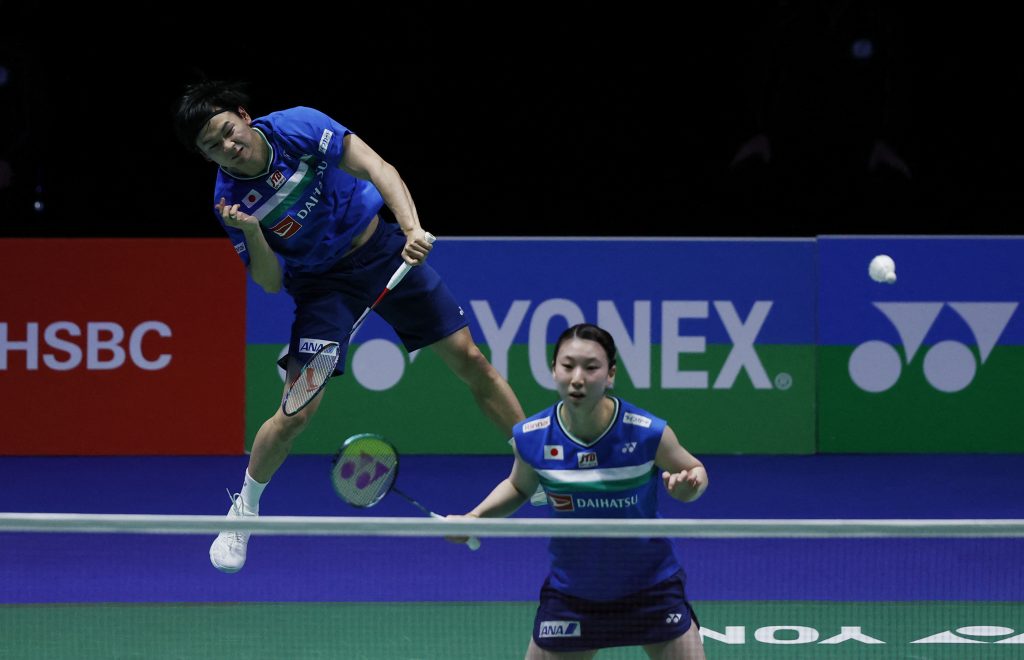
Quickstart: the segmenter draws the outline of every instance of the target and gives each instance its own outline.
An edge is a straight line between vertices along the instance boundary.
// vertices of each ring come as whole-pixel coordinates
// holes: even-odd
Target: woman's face
[[[601,344],[591,340],[574,337],[562,343],[557,353],[553,368],[553,376],[559,396],[566,405],[577,407],[594,406],[604,398],[605,392],[613,385],[615,366],[609,366],[607,354]]]

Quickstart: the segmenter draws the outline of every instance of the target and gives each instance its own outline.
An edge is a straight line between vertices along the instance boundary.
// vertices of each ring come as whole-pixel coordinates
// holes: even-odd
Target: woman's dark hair
[[[616,364],[616,347],[613,337],[605,330],[595,325],[587,323],[582,323],[567,328],[559,337],[555,344],[552,361],[552,367],[556,362],[560,346],[566,341],[573,338],[595,341],[603,347],[607,355],[609,368]]]
[[[245,83],[217,81],[203,81],[188,86],[178,102],[174,117],[174,128],[178,139],[188,150],[197,151],[195,140],[210,118],[224,110],[236,111],[240,107],[249,107],[249,97],[244,90]]]

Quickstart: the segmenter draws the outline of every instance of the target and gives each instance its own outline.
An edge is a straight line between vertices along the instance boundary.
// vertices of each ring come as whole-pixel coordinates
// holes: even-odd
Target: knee
[[[474,381],[487,378],[491,378],[493,373],[496,373],[493,367],[475,343],[468,343],[459,353],[458,358],[454,365],[455,369],[459,376],[468,381]]]
[[[279,437],[285,441],[290,441],[302,432],[309,423],[314,413],[314,406],[309,406],[292,416],[287,416],[279,409],[274,417],[274,422],[279,430]]]

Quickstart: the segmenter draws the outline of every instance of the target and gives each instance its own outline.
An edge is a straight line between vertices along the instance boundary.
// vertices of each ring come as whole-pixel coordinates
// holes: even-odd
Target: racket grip
[[[394,289],[408,273],[412,267],[410,264],[403,262],[393,275],[386,286],[385,291],[389,291]]]
[[[480,540],[476,537],[469,537],[465,543],[469,549],[474,551],[480,548]],[[443,519],[446,517],[439,514],[433,512],[429,513],[432,518],[439,519]]]
[[[393,290],[404,278],[412,268],[410,264],[402,262],[404,263],[398,268],[389,281],[386,287],[387,291]],[[427,231],[425,235],[427,241],[432,244],[436,241],[436,237]]]

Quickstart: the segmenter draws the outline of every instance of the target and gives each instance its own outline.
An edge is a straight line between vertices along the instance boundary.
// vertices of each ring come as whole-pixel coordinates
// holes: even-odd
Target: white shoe
[[[229,531],[220,533],[211,546],[209,555],[212,565],[219,570],[226,573],[234,573],[240,570],[245,564],[250,533],[244,532]],[[227,515],[228,520],[244,516],[257,516],[258,514],[245,509],[240,494],[232,494],[228,491],[232,504]]]
[[[536,492],[531,496],[530,501],[533,506],[546,506],[548,503],[548,499],[545,491],[542,486],[538,485]]]

